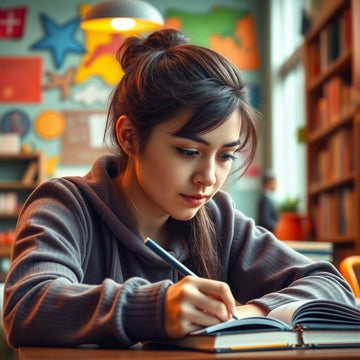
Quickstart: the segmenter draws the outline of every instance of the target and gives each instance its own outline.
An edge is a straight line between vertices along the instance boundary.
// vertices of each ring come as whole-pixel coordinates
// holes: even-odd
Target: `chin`
[[[176,220],[181,221],[188,221],[194,218],[198,211],[198,209],[195,211],[188,211],[181,213],[171,214],[170,216]]]

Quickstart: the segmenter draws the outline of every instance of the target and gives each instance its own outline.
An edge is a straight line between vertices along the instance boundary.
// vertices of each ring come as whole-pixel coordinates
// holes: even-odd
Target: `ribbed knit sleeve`
[[[164,325],[164,316],[163,312],[164,306],[164,296],[167,288],[171,285],[170,280],[158,283],[140,286],[133,289],[127,293],[125,302],[123,307],[124,315],[123,313],[125,331],[129,337],[138,341],[153,340],[160,340],[166,338],[163,323]]]
[[[12,347],[27,346],[77,346],[83,344],[97,344],[118,347],[128,347],[139,341],[165,338],[163,322],[163,304],[166,290],[173,282],[167,279],[166,274],[159,276],[158,281],[150,281],[144,276],[139,277],[146,272],[138,259],[138,255],[119,245],[114,236],[87,207],[86,200],[71,184],[54,180],[43,185],[32,194],[24,208],[19,222],[10,271],[7,278],[4,295],[3,323],[8,342]],[[125,270],[131,266],[125,262],[131,262],[135,270],[128,275]],[[132,256],[139,263],[129,261]],[[57,194],[53,199],[49,194]],[[121,254],[123,262],[117,257]],[[134,235],[133,242],[138,239]]]
[[[283,242],[275,238],[273,234],[260,227],[257,227],[253,219],[249,218],[234,208],[231,198],[226,194],[219,191],[213,208],[214,220],[221,232],[223,251],[223,271],[222,280],[226,281],[230,286],[236,299],[241,303],[255,303],[269,311],[283,304],[298,300],[317,299],[324,299],[338,301],[351,305],[355,305],[354,296],[349,286],[331,262],[316,262],[292,249]]]

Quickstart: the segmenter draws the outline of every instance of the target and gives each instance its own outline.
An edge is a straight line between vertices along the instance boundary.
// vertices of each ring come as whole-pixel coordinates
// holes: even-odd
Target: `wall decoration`
[[[80,90],[72,95],[72,100],[85,106],[86,107],[88,107],[97,103],[104,105],[106,104],[109,98],[110,93],[110,89],[100,88],[101,87],[94,85],[96,84],[88,84],[81,90]]]
[[[79,31],[80,17],[73,19],[62,25],[58,25],[45,14],[41,14],[40,19],[43,25],[46,35],[40,40],[31,46],[31,50],[50,50],[53,56],[56,68],[60,68],[61,67],[66,56],[70,52],[83,54],[85,50],[81,44],[75,39],[75,34],[78,29]]]
[[[120,34],[110,34],[110,38],[108,43],[101,44],[97,44],[93,51],[88,55],[90,56],[85,57],[83,65],[85,66],[83,67],[88,67],[92,65],[97,59],[104,55],[110,55],[113,57],[115,57],[118,49],[124,38],[124,36]]]
[[[73,83],[73,79],[75,75],[76,69],[75,67],[71,67],[71,68],[67,70],[63,76],[58,75],[55,73],[50,71],[46,73],[47,76],[49,80],[43,87],[43,89],[47,90],[55,88],[60,88],[61,92],[61,100],[64,100],[68,98],[70,89],[70,85]]]
[[[102,32],[84,31],[85,41],[86,55],[83,57],[77,73],[75,77],[75,83],[81,83],[94,76],[98,76],[106,83],[111,86],[116,85],[123,75],[121,68],[116,59],[116,53],[123,40],[123,34],[111,34]],[[92,6],[88,4],[80,4],[79,11],[81,16]]]
[[[248,11],[228,8],[221,6],[215,6],[210,13],[198,13],[179,10],[171,10],[166,13],[165,27],[171,27],[181,30],[190,38],[192,43],[208,47],[219,52],[235,64],[239,69],[246,70],[257,70],[261,67],[256,36],[256,26],[253,14]]]
[[[18,133],[22,139],[26,134],[27,134],[30,128],[30,120],[28,116],[22,111],[18,110],[11,110],[4,115],[1,120],[1,132],[7,133],[9,132],[14,133]]]
[[[41,112],[36,118],[34,125],[36,132],[38,136],[47,140],[51,140],[60,137],[63,133],[65,129],[65,122],[64,118],[62,114],[58,112],[50,110]]]
[[[0,103],[37,103],[41,102],[41,83],[42,61],[41,57],[24,57],[0,56]]]
[[[55,175],[56,166],[59,162],[59,156],[53,156],[51,157],[47,157],[46,160],[45,168],[46,176],[51,178],[52,177]]]
[[[123,36],[119,34],[95,33],[89,32],[85,32],[85,45],[87,54],[82,59],[75,78],[75,83],[81,83],[93,76],[98,76],[106,83],[110,85],[114,85],[118,83],[123,74],[120,66],[116,59],[116,53],[123,40]]]
[[[9,39],[14,38],[14,39],[22,37],[24,31],[25,23],[27,8],[23,6],[19,7],[5,9],[0,7],[0,39],[6,38]]]
[[[63,114],[66,120],[66,128],[62,137],[61,164],[92,164],[96,158],[108,152],[103,148],[102,143],[107,114],[103,111],[63,111]]]
[[[248,14],[236,22],[235,33],[240,42],[233,41],[235,40],[230,37],[221,38],[219,34],[213,34],[210,38],[210,48],[221,53],[221,54],[229,59],[231,58],[232,62],[240,69],[245,70],[256,70],[260,68],[260,57],[257,49],[256,32],[255,21],[252,14]]]

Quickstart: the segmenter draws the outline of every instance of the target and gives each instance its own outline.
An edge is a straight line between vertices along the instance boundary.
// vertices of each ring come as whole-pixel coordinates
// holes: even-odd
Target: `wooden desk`
[[[248,352],[242,352],[222,354],[212,354],[208,353],[178,350],[167,350],[163,349],[159,350],[139,349],[124,350],[65,348],[38,348],[25,347],[17,349],[17,360],[113,360],[119,360],[123,359],[140,360],[203,360],[224,359],[275,360],[279,359],[284,360],[299,359],[316,360],[321,359],[325,360],[332,359],[360,359],[360,348],[332,349],[321,349],[264,351]]]

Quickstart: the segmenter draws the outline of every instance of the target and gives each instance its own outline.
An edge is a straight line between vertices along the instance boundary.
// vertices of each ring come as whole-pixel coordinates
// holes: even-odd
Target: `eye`
[[[218,156],[224,161],[233,161],[237,159],[237,158],[234,153],[222,153]]]
[[[198,151],[194,149],[181,148],[177,147],[176,146],[176,151],[181,154],[181,155],[190,157],[191,156],[198,154]]]

